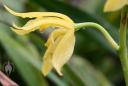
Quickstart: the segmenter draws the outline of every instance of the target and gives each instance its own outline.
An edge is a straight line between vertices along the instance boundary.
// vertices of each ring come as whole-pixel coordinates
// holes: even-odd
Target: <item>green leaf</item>
[[[64,74],[66,78],[68,78],[71,82],[73,86],[112,86],[111,84],[102,73],[94,68],[93,65],[90,64],[87,60],[82,58],[78,56],[73,56],[71,60],[68,65],[65,66],[64,71],[65,74]]]

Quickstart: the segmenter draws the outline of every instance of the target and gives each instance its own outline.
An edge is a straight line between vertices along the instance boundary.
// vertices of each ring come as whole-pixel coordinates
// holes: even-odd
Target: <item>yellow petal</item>
[[[12,31],[16,32],[17,34],[19,34],[19,35],[24,35],[36,30],[39,29],[39,26],[36,27],[33,27],[33,28],[30,27],[30,28],[23,28],[23,27],[27,27],[33,25],[34,23],[37,22],[39,19],[29,20],[23,27],[19,27],[19,26],[15,25],[15,23],[13,23],[13,27],[11,27]],[[15,27],[13,28],[13,27]]]
[[[53,55],[52,62],[53,67],[55,68],[59,75],[62,75],[61,70],[62,66],[69,60],[72,55],[74,48],[75,42],[74,31],[70,30],[71,31],[68,31],[59,43],[56,48]]]
[[[39,21],[40,24],[42,24],[40,28],[41,28],[40,31],[42,31],[45,27],[48,27],[48,26],[60,26],[60,27],[64,27],[65,29],[72,29],[72,27],[74,27],[74,23],[70,23],[66,21],[58,18],[51,18],[51,17],[48,17],[49,18],[43,19],[41,21]],[[44,27],[44,26],[46,26]]]
[[[12,29],[14,31],[18,34],[23,35],[33,31],[39,28],[40,26],[42,32],[42,29],[46,29],[46,25],[47,26],[60,26],[70,29],[74,26],[72,24],[65,21],[61,19],[55,18],[44,18],[46,19],[42,18],[40,19],[30,20],[27,24],[22,27],[19,27],[15,25],[12,26],[15,26],[13,27],[17,29]],[[43,27],[44,25],[45,27]]]
[[[48,38],[47,42],[45,43],[45,46],[49,46],[50,44],[54,44],[55,43],[55,40],[58,37],[65,34],[66,33],[66,30],[65,29],[63,29],[60,27],[59,29],[56,30],[51,33],[49,38]],[[61,29],[60,28],[61,28]]]
[[[24,35],[29,33],[33,31],[34,31],[34,29],[32,30],[24,30],[16,29],[12,27],[11,26],[11,30],[20,35]]]
[[[51,71],[53,67],[52,66],[51,62],[54,48],[53,47],[55,46],[50,45],[47,50],[44,56],[43,61],[42,68],[42,72],[44,75],[45,76]]]
[[[12,14],[16,16],[18,16],[24,18],[28,18],[26,17],[30,18],[34,18],[47,17],[57,17],[65,20],[72,23],[74,22],[67,16],[63,14],[54,12],[32,12],[22,13],[18,13],[12,10],[5,5],[4,6],[6,9],[8,11]]]
[[[111,11],[115,11],[121,9],[123,6],[128,5],[128,0],[107,0],[106,5],[105,3],[104,11],[106,12]]]
[[[43,19],[38,19],[40,18],[37,19],[30,20],[22,27],[18,26],[14,23],[13,22],[13,27],[20,30],[30,30],[31,29],[37,27],[41,27],[34,24],[38,22]],[[34,27],[34,26],[35,26],[36,27]]]
[[[13,25],[14,27],[18,29],[29,30],[33,28],[41,26],[41,28],[44,28],[43,25],[46,26],[61,26],[67,28],[68,28],[68,29],[73,27],[73,24],[67,22],[61,19],[55,18],[47,18],[43,19],[45,18],[39,18],[41,19],[29,20],[31,21],[27,23],[27,25],[22,26],[24,27],[19,27],[15,25]]]
[[[54,35],[50,35],[54,37],[52,37],[54,41],[55,40],[57,40],[53,43],[52,43],[49,41],[50,42],[48,46],[48,49],[47,49],[45,54],[43,58],[43,60],[42,71],[45,76],[51,71],[53,67],[52,64],[52,57],[55,49],[58,43],[61,39],[63,35],[64,34],[58,34],[60,35],[56,38],[55,36],[57,32],[57,35],[60,30],[61,29],[59,29],[57,30],[55,30],[52,34]]]

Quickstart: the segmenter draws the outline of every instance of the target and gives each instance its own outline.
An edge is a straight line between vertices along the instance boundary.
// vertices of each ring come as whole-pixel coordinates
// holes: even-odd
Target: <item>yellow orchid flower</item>
[[[115,11],[120,9],[126,5],[128,5],[128,0],[107,0],[106,5],[105,3],[104,11],[106,12],[111,11]]]
[[[53,31],[50,35],[45,45],[47,48],[46,52],[43,58],[43,62],[42,69],[43,74],[46,75],[54,68],[55,68],[58,74],[62,76],[61,69],[65,63],[69,60],[73,52],[75,43],[75,39],[74,32],[75,32],[74,27],[74,23],[70,18],[65,15],[59,13],[51,12],[35,12],[23,13],[19,13],[15,12],[4,5],[4,6],[8,12],[9,11],[12,14],[16,16],[18,16],[24,18],[35,18],[30,20],[22,27],[20,27],[14,24],[13,23],[13,27],[11,27],[13,31],[20,35],[24,35],[36,30],[39,29],[39,31],[44,31],[47,27],[52,26],[59,27],[59,28]]]

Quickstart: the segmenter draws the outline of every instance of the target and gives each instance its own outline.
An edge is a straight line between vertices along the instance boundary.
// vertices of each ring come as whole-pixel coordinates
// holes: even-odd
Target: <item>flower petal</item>
[[[24,35],[29,33],[35,30],[25,30],[15,29],[12,27],[11,26],[11,30],[20,35]]]
[[[8,11],[12,14],[16,16],[18,16],[24,18],[28,18],[26,17],[30,18],[34,18],[47,17],[57,17],[61,19],[63,19],[71,23],[73,23],[73,21],[67,16],[63,14],[54,12],[32,12],[22,13],[18,13],[12,10],[5,5],[4,6],[6,9]]]
[[[40,30],[41,32],[44,28],[45,25],[45,27],[48,26],[46,27],[51,26],[57,26],[64,27],[66,29],[72,29],[73,26],[74,28],[74,23],[70,23],[62,19],[56,18],[48,17],[44,19],[39,21],[40,24],[42,24],[40,28],[42,28]],[[44,21],[43,22],[43,20],[44,20]]]
[[[106,5],[105,3],[104,11],[106,12],[111,11],[115,11],[120,9],[127,4],[128,6],[128,0],[107,0]]]
[[[44,75],[45,76],[51,71],[53,67],[52,66],[51,61],[53,53],[54,48],[52,47],[54,46],[50,45],[47,50],[45,54],[43,59],[42,72]]]
[[[45,44],[45,46],[49,46],[50,44],[54,44],[55,43],[55,39],[60,36],[65,34],[66,32],[66,30],[61,28],[60,26],[60,28],[52,32],[50,36]]]
[[[62,38],[63,34],[58,33],[60,34],[57,33],[61,31],[60,29],[57,30],[55,30],[51,35],[52,37],[50,38],[53,38],[53,41],[56,40],[54,43],[51,43],[51,40],[46,41],[49,42],[50,42],[48,46],[48,49],[47,49],[45,54],[43,58],[43,60],[42,71],[45,76],[50,72],[53,67],[52,64],[52,57],[55,49],[58,43]],[[58,34],[59,36],[56,38],[56,37]],[[63,33],[63,30],[62,31]],[[56,34],[57,34],[57,35],[56,36]]]
[[[55,18],[39,18],[41,19],[30,20],[27,24],[22,27],[19,27],[15,25],[12,26],[15,26],[13,27],[17,29],[12,29],[14,31],[18,34],[23,35],[33,31],[39,28],[41,28],[40,31],[44,30],[45,29],[47,28],[45,27],[52,26],[59,26],[64,27],[70,29],[74,26],[72,24],[65,21],[61,19]]]
[[[25,25],[22,27],[15,27],[17,25],[14,26],[13,24],[13,26],[18,29],[29,30],[36,27],[41,26],[41,28],[45,29],[44,28],[43,26],[61,26],[67,28],[68,28],[68,29],[73,27],[73,24],[67,22],[61,19],[55,18],[39,18],[41,19],[30,20],[30,22],[29,22]]]
[[[59,43],[56,48],[53,55],[52,62],[54,68],[55,68],[59,75],[62,75],[61,70],[62,66],[69,60],[73,52],[75,43],[74,31],[70,30],[71,31],[68,31]]]

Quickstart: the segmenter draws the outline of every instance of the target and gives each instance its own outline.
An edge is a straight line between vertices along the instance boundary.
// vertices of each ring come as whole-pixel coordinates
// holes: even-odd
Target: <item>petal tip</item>
[[[55,64],[53,66],[57,72],[60,76],[63,76],[63,73],[61,72],[61,68],[59,67]]]
[[[41,70],[44,76],[47,76],[50,72],[52,69],[52,65],[48,63],[47,64],[47,60],[46,62],[44,61],[42,65],[42,70]]]
[[[48,75],[48,73],[44,68],[43,66],[42,71],[43,75],[46,76]]]
[[[19,35],[23,35],[27,34],[27,32],[23,30],[16,29],[12,27],[10,27],[12,31],[18,34]]]
[[[63,74],[60,70],[56,70],[59,75],[62,76],[63,76]]]

